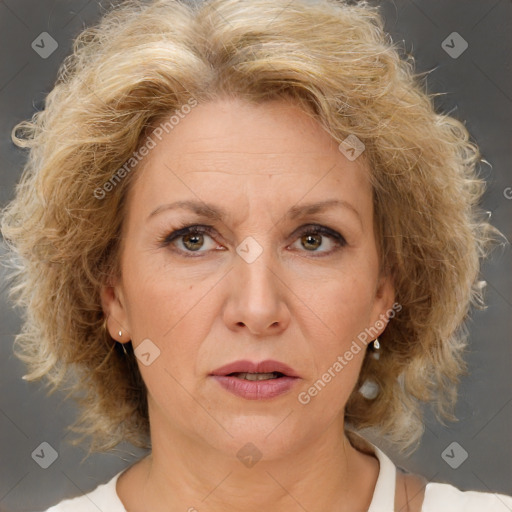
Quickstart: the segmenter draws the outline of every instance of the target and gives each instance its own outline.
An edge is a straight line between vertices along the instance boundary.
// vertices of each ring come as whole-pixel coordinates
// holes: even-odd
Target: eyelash
[[[320,225],[307,225],[301,227],[297,237],[299,238],[305,235],[321,235],[329,237],[334,241],[336,247],[328,252],[320,253],[326,256],[330,255],[347,245],[345,238],[340,234],[335,231]],[[159,240],[159,247],[166,247],[172,244],[172,242],[188,234],[206,234],[213,238],[214,229],[210,226],[202,225],[191,225],[183,224],[163,238]],[[176,248],[175,250],[187,257],[202,257],[192,255],[194,251],[185,251]],[[313,254],[317,251],[305,251]],[[323,257],[316,255],[315,257]],[[199,252],[206,252],[204,251],[196,251]]]

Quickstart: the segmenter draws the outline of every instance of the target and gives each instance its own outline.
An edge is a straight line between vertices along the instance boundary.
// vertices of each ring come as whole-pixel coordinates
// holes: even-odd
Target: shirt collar
[[[375,446],[371,445],[374,451],[375,455],[379,461],[380,468],[371,503],[368,512],[391,512],[394,510],[396,479],[396,467],[392,461],[381,450]]]

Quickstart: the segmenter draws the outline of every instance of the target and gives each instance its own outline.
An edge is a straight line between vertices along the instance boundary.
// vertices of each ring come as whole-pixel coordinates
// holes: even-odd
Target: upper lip
[[[225,365],[213,371],[210,375],[225,376],[231,373],[266,373],[279,372],[289,377],[299,377],[293,368],[281,362],[273,360],[266,360],[259,362],[254,362],[247,360],[240,360]]]

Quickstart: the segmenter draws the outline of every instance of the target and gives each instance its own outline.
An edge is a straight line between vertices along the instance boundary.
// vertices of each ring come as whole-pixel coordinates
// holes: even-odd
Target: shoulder
[[[93,491],[75,498],[64,500],[43,512],[98,512],[98,510],[107,510],[110,512],[126,512],[126,511],[116,492],[116,482],[122,471],[113,477],[106,483],[98,485]]]
[[[508,512],[512,512],[512,496],[496,493],[472,491],[463,491],[450,484],[438,483],[431,482],[426,485],[425,490],[425,494],[422,512]]]

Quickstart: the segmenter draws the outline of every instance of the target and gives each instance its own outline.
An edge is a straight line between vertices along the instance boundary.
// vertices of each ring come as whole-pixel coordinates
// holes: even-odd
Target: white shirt
[[[429,482],[426,486],[422,512],[512,512],[512,496],[492,493],[472,491],[462,491],[449,484]],[[96,512],[100,510],[106,512],[127,512],[116,492],[116,483],[118,478],[127,469],[123,469],[106,483],[98,486],[92,491],[80,497],[65,500],[50,508],[44,512]],[[368,512],[394,512],[394,507],[396,476],[397,469],[393,462],[377,447],[371,444],[380,466],[379,473],[371,503]]]

